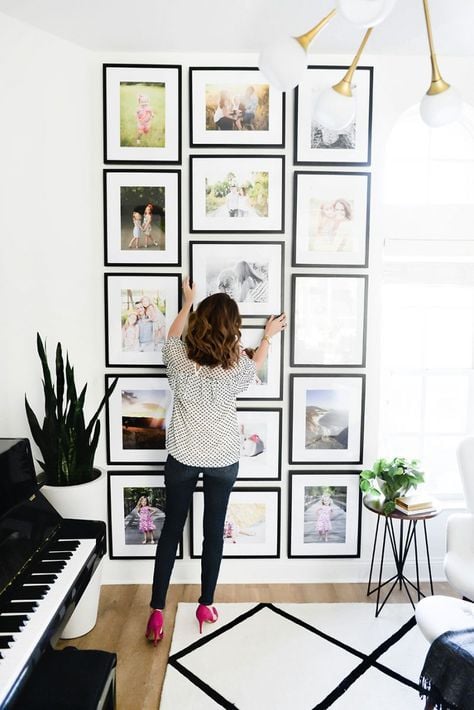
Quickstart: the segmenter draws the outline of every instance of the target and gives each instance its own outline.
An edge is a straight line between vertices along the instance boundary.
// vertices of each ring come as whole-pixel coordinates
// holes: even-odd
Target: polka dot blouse
[[[174,395],[173,411],[170,424],[167,431],[167,449],[172,456],[183,464],[192,466],[213,467],[227,466],[238,461],[240,457],[240,441],[235,402],[236,395],[245,391],[256,376],[255,363],[244,353],[232,368],[226,370],[219,366],[199,366],[188,358],[184,342],[179,337],[171,337],[165,343],[163,350],[163,359],[166,366],[169,383]]]

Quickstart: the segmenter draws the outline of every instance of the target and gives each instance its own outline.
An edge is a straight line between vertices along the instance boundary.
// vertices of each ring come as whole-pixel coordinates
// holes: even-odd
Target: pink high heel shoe
[[[217,609],[213,606],[210,610],[206,605],[199,604],[199,605],[196,611],[196,616],[199,626],[200,633],[202,633],[202,627],[204,622],[209,623],[214,623],[218,618],[218,614]]]
[[[155,647],[159,641],[163,639],[164,634],[163,627],[163,616],[161,610],[154,610],[151,614],[147,623],[145,635],[148,640],[151,636]]]

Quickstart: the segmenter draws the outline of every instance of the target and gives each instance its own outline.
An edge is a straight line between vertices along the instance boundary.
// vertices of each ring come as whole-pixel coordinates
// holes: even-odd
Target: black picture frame
[[[109,266],[181,266],[181,171],[177,169],[162,170],[158,169],[104,169],[103,174],[104,242],[104,265]],[[133,217],[134,211],[141,215],[141,229],[137,248],[130,246],[135,227]],[[151,227],[151,235],[146,237],[143,228],[144,214],[149,203],[153,207]],[[134,182],[130,177],[137,177]],[[123,214],[128,209],[127,217]]]
[[[362,498],[359,486],[359,471],[349,470],[289,471],[288,524],[288,557],[301,559],[332,558],[359,558],[361,546],[361,518]],[[321,511],[323,496],[330,513]]]
[[[169,164],[181,164],[182,148],[181,122],[182,114],[182,65],[162,64],[103,64],[103,132],[104,164],[122,164],[133,163],[138,165],[154,163]],[[127,134],[126,140],[121,134],[124,124],[130,124],[136,120],[136,105],[131,106],[131,96],[123,95],[128,93],[127,85],[136,87],[136,102],[143,95],[139,92],[163,89],[166,97],[150,98],[150,103],[152,115],[151,122],[156,118],[164,124],[164,129],[159,131],[159,146],[147,146],[142,144],[137,132],[133,138]],[[121,121],[121,110],[125,102],[129,112],[127,121]],[[121,142],[127,142],[135,144],[123,146]],[[164,115],[160,110],[164,104]]]
[[[292,267],[325,267],[364,268],[368,267],[369,251],[371,176],[370,172],[298,171],[294,172],[293,185],[293,224]],[[342,205],[345,219],[337,220],[335,205]],[[328,217],[325,211],[327,205],[333,213]]]
[[[254,401],[265,401],[270,400],[281,401],[283,397],[283,369],[284,335],[283,331],[278,335],[272,341],[267,358],[264,364],[267,374],[267,382],[262,382],[258,371],[257,374],[258,381],[250,384],[248,388],[244,393],[237,395],[237,402]],[[241,342],[244,347],[257,348],[264,333],[264,325],[245,324],[241,326]]]
[[[226,522],[223,532],[225,542],[223,555],[223,559],[276,559],[280,557],[281,535],[281,489],[277,487],[242,487],[238,486],[233,489],[230,495]],[[232,515],[237,516],[237,512],[233,510],[233,506],[240,501],[240,505],[245,505],[245,497],[253,501],[257,498],[262,499],[260,505],[265,505],[264,495],[268,496],[267,501],[273,499],[270,514],[272,531],[265,528],[265,532],[274,532],[271,541],[268,534],[262,542],[258,531],[258,519],[253,523],[248,523],[249,527],[244,531],[239,527],[237,522],[232,523],[233,530],[228,529],[227,522]],[[199,487],[194,491],[190,513],[190,557],[198,560],[201,556],[199,549],[202,531],[203,488]],[[242,550],[242,544],[245,551],[246,545],[254,545],[253,554],[245,554]],[[252,515],[253,519],[259,514],[255,509]],[[234,540],[234,537],[241,537],[244,541]],[[266,515],[264,524],[267,525]],[[251,541],[254,536],[256,541]]]
[[[330,368],[340,367],[351,368],[365,367],[366,363],[368,280],[367,274],[300,274],[292,274],[291,283],[291,295],[292,311],[290,321],[290,366],[295,367],[307,367]],[[298,283],[310,285],[311,281],[325,284],[316,295],[320,298],[316,304],[311,301],[311,293],[298,294]],[[305,336],[307,344],[300,345],[303,349],[301,355],[298,348],[299,335]],[[307,312],[298,312],[300,300]],[[311,336],[321,339],[312,347]],[[326,343],[323,341],[326,329]],[[336,285],[340,287],[338,296]],[[312,349],[315,354],[310,358]]]
[[[361,464],[363,459],[365,406],[365,374],[315,374],[291,373],[290,378],[289,436],[289,463],[309,465],[316,464],[331,464],[338,465]],[[307,446],[308,437],[319,445]],[[308,391],[319,393],[310,395],[311,404],[308,404]],[[316,410],[310,419],[311,411],[307,411],[308,406]],[[304,430],[294,428],[304,426]],[[315,386],[310,390],[311,382]],[[329,415],[325,423],[325,415]],[[320,414],[324,409],[326,414]]]
[[[227,241],[223,242],[211,241],[189,241],[189,258],[191,279],[197,283],[196,304],[211,294],[220,291],[228,293],[238,303],[241,316],[248,318],[264,318],[272,314],[278,315],[283,311],[285,248],[284,242],[270,241]],[[268,265],[260,272],[266,275],[267,283],[263,292],[254,276],[256,262],[266,250],[268,257]],[[256,294],[255,299],[266,296],[268,301],[259,300],[249,301],[240,300],[243,288],[247,287],[247,283],[252,284],[245,297],[253,290]],[[221,264],[213,264],[210,271],[208,261],[212,255],[215,260],[221,251]],[[278,260],[270,272],[271,258]],[[246,264],[247,276],[242,269],[242,264]]]
[[[273,88],[256,67],[189,67],[189,112],[190,144],[191,148],[214,148],[218,147],[235,148],[285,148],[285,93]],[[227,122],[233,129],[220,131],[218,127],[207,127],[215,119],[210,116],[218,109],[217,88],[220,84],[221,89],[227,87],[230,101],[236,104]],[[240,102],[245,102],[244,89],[250,86],[257,97],[256,85],[260,86],[259,101],[264,100],[263,110],[257,108],[252,121]],[[216,93],[214,104],[208,105],[206,87],[212,85],[207,82],[212,82],[213,89]],[[240,94],[238,101],[233,95]]]
[[[370,166],[371,159],[373,97],[373,66],[358,66],[355,72],[353,82],[357,87],[359,94],[357,102],[356,117],[350,126],[340,131],[329,131],[311,123],[311,115],[314,104],[316,92],[329,88],[341,80],[349,66],[309,65],[305,74],[305,79],[295,88],[294,121],[294,165]],[[364,128],[356,132],[354,127],[357,122]],[[320,138],[315,138],[320,132]],[[341,150],[346,152],[341,155]],[[318,147],[316,141],[320,141]],[[326,132],[327,138],[323,137]]]
[[[104,274],[105,340],[106,367],[165,367],[161,355],[167,333],[181,306],[181,284],[182,278],[180,273],[109,272]],[[140,309],[138,303],[146,300],[151,303],[148,307]],[[147,314],[149,310],[151,314],[151,327]],[[143,309],[143,319],[138,317]],[[147,342],[151,333],[153,341]],[[133,316],[137,317],[135,322],[131,323]]]
[[[280,234],[284,233],[285,217],[285,155],[264,155],[206,154],[190,156],[190,233],[195,234]],[[238,209],[238,191],[243,188],[247,191],[247,203],[244,210]],[[231,192],[237,201],[234,210],[227,204]],[[214,209],[219,215],[208,216],[208,207],[218,201]],[[257,197],[248,198],[250,184]],[[209,179],[214,181],[209,188]],[[242,211],[245,216],[239,216]]]
[[[241,437],[241,451],[238,477],[236,482],[247,481],[281,481],[282,451],[282,407],[248,407],[238,405],[237,410],[237,415]],[[270,445],[278,448],[276,453],[268,456],[268,449]],[[270,416],[270,421],[265,423],[265,419]],[[273,470],[276,475],[271,475]]]
[[[108,465],[142,466],[163,464],[167,459],[166,438],[166,430],[171,417],[172,401],[171,391],[166,374],[162,372],[150,374],[108,374],[104,375],[106,392],[114,378],[118,379],[117,385],[106,403],[106,456]],[[147,416],[143,412],[145,403]]]
[[[109,555],[110,559],[154,559],[156,554],[156,547],[164,522],[166,507],[166,492],[164,480],[164,467],[160,467],[156,470],[130,471],[107,471],[107,496]],[[150,516],[155,527],[152,535],[155,542],[143,544],[138,538],[142,534],[139,529],[140,517],[136,509],[131,508],[131,489],[136,491],[133,502],[143,495],[149,495],[153,489],[162,506],[164,502],[164,511],[159,509]],[[177,552],[176,559],[183,559],[183,538],[181,537]],[[119,512],[121,504],[124,509]],[[129,512],[126,515],[125,506]],[[125,493],[128,488],[129,492]]]

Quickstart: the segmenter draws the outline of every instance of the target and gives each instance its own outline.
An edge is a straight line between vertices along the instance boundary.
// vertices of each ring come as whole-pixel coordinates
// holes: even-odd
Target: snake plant
[[[28,421],[33,438],[41,453],[43,461],[38,461],[43,471],[43,479],[46,484],[54,486],[65,486],[85,483],[97,477],[97,473],[94,469],[94,459],[100,435],[100,422],[98,418],[107,400],[117,384],[117,378],[111,383],[94,414],[86,426],[84,414],[84,406],[87,388],[86,383],[78,396],[75,383],[74,368],[70,365],[67,353],[64,363],[61,343],[57,342],[55,361],[55,384],[47,361],[46,344],[37,332],[37,348],[43,372],[44,418],[41,426],[26,397],[25,404]]]

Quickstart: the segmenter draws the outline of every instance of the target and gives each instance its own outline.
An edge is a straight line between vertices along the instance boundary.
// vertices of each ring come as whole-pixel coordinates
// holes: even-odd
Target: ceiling
[[[0,11],[87,49],[111,52],[258,52],[262,46],[285,32],[294,35],[304,33],[335,6],[335,0],[238,0],[232,3],[213,0],[141,0],[133,3],[128,0],[0,0]],[[421,0],[399,0],[394,10],[385,22],[374,30],[366,49],[367,54],[426,54],[427,41]],[[436,48],[438,55],[474,56],[474,0],[430,0],[432,22]],[[347,53],[354,55],[363,32],[352,26],[341,17],[336,16],[314,43],[311,54]]]

